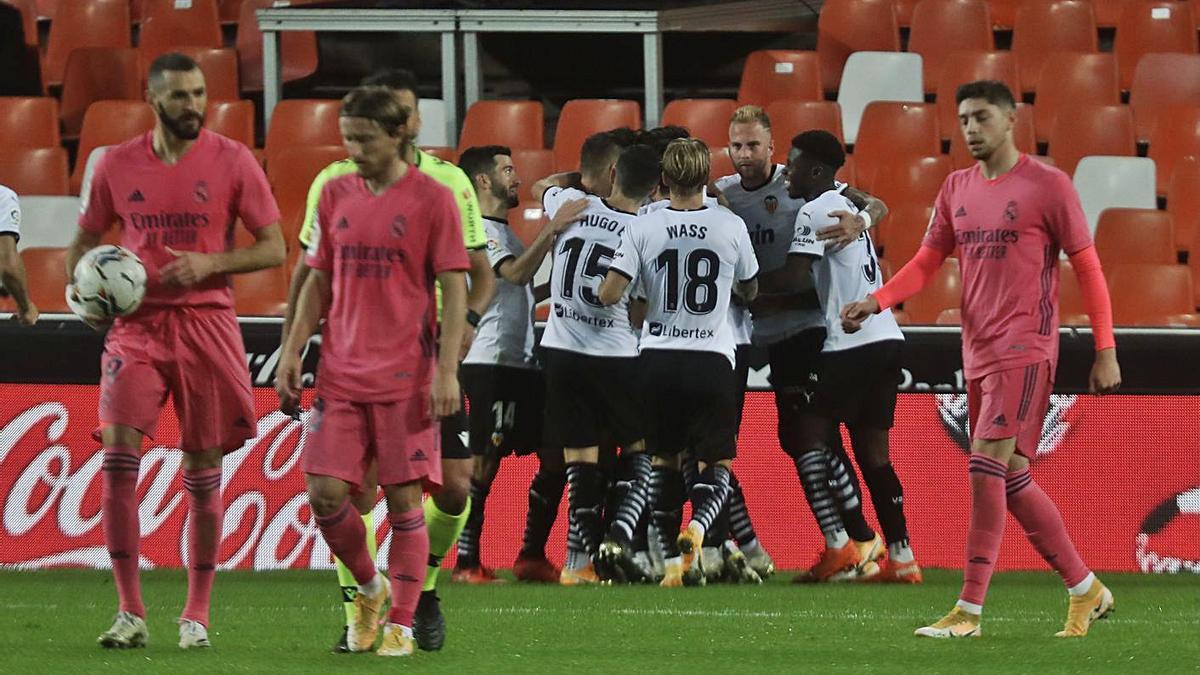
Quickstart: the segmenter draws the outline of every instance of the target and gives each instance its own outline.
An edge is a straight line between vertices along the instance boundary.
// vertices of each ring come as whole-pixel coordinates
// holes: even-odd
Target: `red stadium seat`
[[[1080,105],[1116,105],[1120,103],[1119,75],[1115,58],[1111,54],[1059,52],[1051,55],[1045,60],[1036,97],[1035,127],[1039,143],[1047,141],[1060,111],[1066,111],[1072,118]]]
[[[258,27],[255,10],[273,8],[276,0],[242,0],[237,25],[236,46],[239,59],[239,69],[241,84],[245,91],[261,91],[263,86],[263,43],[262,34]],[[284,31],[279,34],[281,80],[286,83],[304,79],[314,74],[318,66],[318,53],[315,33],[308,31]]]
[[[1126,4],[1119,20],[1113,50],[1119,63],[1121,88],[1126,91],[1131,88],[1138,63],[1144,54],[1160,52],[1174,52],[1194,54],[1198,52],[1197,31],[1195,21],[1191,8],[1187,3],[1164,0],[1149,1],[1133,1]]]
[[[219,15],[221,26],[230,25],[234,25],[238,22],[241,6],[243,0],[219,0]]]
[[[547,221],[545,214],[540,203],[534,202],[523,202],[517,207],[509,210],[507,216],[509,225],[525,246],[530,246]]]
[[[924,207],[933,204],[943,182],[952,169],[950,158],[942,154],[922,157],[903,157],[884,165],[876,167],[870,176],[859,175],[860,184],[862,188],[883,201],[891,208],[895,208],[902,204],[911,204]]]
[[[621,127],[641,129],[641,109],[636,101],[612,99],[576,99],[565,102],[557,124],[554,143],[555,166],[557,171],[570,171],[578,169],[581,147],[586,138],[595,133]]]
[[[1049,138],[1049,155],[1053,157],[1058,167],[1069,175],[1073,175],[1077,162],[1083,157],[1093,155],[1120,156],[1136,156],[1136,145],[1132,115],[1127,106],[1115,105],[1101,106],[1090,105],[1077,107],[1069,117],[1062,117],[1055,124]]]
[[[1167,197],[1167,210],[1174,216],[1177,250],[1189,250],[1189,261],[1197,272],[1197,278],[1200,278],[1200,242],[1193,242],[1193,236],[1200,238],[1200,160],[1196,156],[1183,159],[1174,169]]]
[[[235,49],[182,46],[171,49],[191,57],[196,62],[205,78],[206,92],[209,101],[235,101],[241,99],[238,69],[238,57]],[[143,54],[141,77],[143,82],[146,81],[151,60],[146,60]]]
[[[69,191],[69,177],[67,152],[62,147],[29,148],[14,147],[0,153],[0,185],[5,185],[21,195],[67,195]]]
[[[37,48],[40,40],[37,25],[38,14],[35,0],[2,0],[2,2],[16,8],[20,13],[25,46]]]
[[[667,104],[663,112],[662,126],[675,125],[686,127],[692,136],[703,141],[711,148],[727,145],[729,141],[730,120],[739,103],[729,99],[677,99]]]
[[[1157,115],[1157,120],[1150,138],[1149,157],[1155,161],[1156,169],[1157,192],[1159,196],[1167,196],[1176,167],[1187,157],[1200,157],[1200,105],[1185,107],[1169,107]],[[1135,108],[1135,123],[1137,119],[1137,112]]]
[[[1035,0],[1021,3],[1016,12],[1012,38],[1012,51],[1018,60],[1020,82],[1025,93],[1031,93],[1038,90],[1044,63],[1051,54],[1058,52],[1094,53],[1098,51],[1097,29],[1092,4],[1084,0]]]
[[[834,101],[777,101],[767,106],[766,111],[771,122],[775,148],[772,160],[781,163],[786,162],[792,138],[804,131],[815,129],[825,130],[836,136],[839,140],[843,140],[841,107]]]
[[[1017,118],[1013,132],[1015,145],[1020,151],[1032,155],[1037,155],[1037,143],[1035,131],[1035,106],[1023,103],[1017,103]],[[955,121],[955,129],[950,132],[950,151],[949,155],[954,169],[962,169],[974,165],[976,160],[971,156],[957,119]],[[1049,158],[1038,158],[1044,160]]]
[[[306,145],[341,145],[342,139],[338,120],[342,103],[336,100],[318,99],[287,99],[279,102],[272,114],[264,145],[266,162],[268,170],[274,158],[282,148]]]
[[[938,91],[943,64],[949,55],[958,51],[991,51],[995,48],[989,7],[984,0],[920,0],[914,10],[907,50],[923,56],[924,89],[928,95]]]
[[[1095,18],[1097,27],[1103,29],[1117,27],[1123,10],[1130,2],[1130,0],[1091,0],[1094,8]]]
[[[268,164],[268,178],[281,213],[281,227],[289,247],[295,243],[304,219],[308,192],[317,174],[330,164],[348,156],[342,145],[317,145],[313,146],[294,146],[283,148],[277,153],[275,162]]]
[[[139,32],[138,48],[147,64],[163,53],[174,51],[180,46],[219,48],[223,46],[217,0],[191,0],[187,3],[181,3],[176,0],[142,0],[142,19]]]
[[[253,149],[255,145],[255,108],[253,102],[248,100],[235,100],[231,101],[212,101],[208,103],[205,115],[205,127],[214,132],[238,141]]]
[[[895,161],[900,157],[925,156],[941,154],[941,142],[938,130],[937,110],[935,105],[930,104],[875,101],[867,105],[864,111],[854,152],[859,173],[868,176],[877,168]]]
[[[1019,83],[1016,57],[1010,52],[965,51],[952,53],[946,56],[940,75],[936,98],[939,111],[939,125],[943,139],[949,139],[952,135],[959,133],[957,112],[956,95],[958,87],[963,84],[979,80],[997,80],[1006,83],[1019,102],[1021,89]]]
[[[49,34],[45,59],[43,63],[43,79],[48,86],[61,85],[69,53],[74,49],[85,47],[108,47],[119,48],[131,46],[131,29],[130,6],[128,0],[59,0],[54,21]]]
[[[490,100],[476,102],[468,109],[458,144],[459,153],[473,146],[500,145],[515,149],[541,149],[545,147],[544,136],[544,114],[541,102],[518,100]]]
[[[957,258],[946,258],[941,267],[921,291],[903,303],[903,307],[912,322],[918,324],[933,324],[944,310],[961,307],[962,295],[962,282]]]
[[[458,154],[455,148],[440,146],[425,146],[420,148],[425,154],[432,156],[455,165],[458,159]]]
[[[61,142],[59,126],[59,104],[54,98],[44,97],[0,97],[0,148],[27,147],[47,147],[58,146]]]
[[[901,28],[909,28],[911,25],[913,12],[917,4],[918,0],[895,0],[894,4],[898,23]]]
[[[1012,29],[1015,24],[1015,17],[1020,4],[1024,4],[1019,0],[988,0],[994,28],[998,30],[1003,30]]]
[[[844,164],[835,174],[835,180],[845,183],[851,186],[857,186],[859,183],[859,178],[857,172],[856,164],[852,155],[847,155]]]
[[[63,133],[68,139],[79,136],[85,112],[93,102],[101,100],[142,100],[145,94],[138,76],[138,52],[131,48],[90,47],[73,50],[68,60],[63,79],[61,110]]]
[[[1095,247],[1103,267],[1108,268],[1118,264],[1138,263],[1155,264],[1173,264],[1177,262],[1174,229],[1174,218],[1169,212],[1153,209],[1112,208],[1102,212],[1095,233]]]
[[[751,53],[747,58],[742,73],[736,102],[741,105],[753,104],[762,107],[779,100],[823,100],[820,63],[817,53],[812,51],[760,50]]]
[[[710,180],[714,181],[718,178],[734,174],[736,170],[732,160],[728,152],[728,146],[718,146],[710,148]]]
[[[516,173],[521,182],[518,191],[521,202],[532,201],[537,201],[530,191],[535,182],[554,173],[554,160],[552,151],[545,149],[512,149],[512,160]]]
[[[818,17],[817,55],[819,60],[821,84],[828,91],[835,91],[840,87],[842,71],[849,55],[857,51],[899,51],[901,44],[895,9],[891,0],[826,0]]]
[[[288,291],[288,273],[282,265],[249,273],[232,275],[232,279],[235,311],[240,316],[268,316],[281,317],[286,315]],[[244,228],[238,227],[244,233]]]
[[[1138,140],[1142,142],[1150,141],[1160,114],[1164,113],[1173,106],[1200,106],[1200,54],[1184,54],[1153,53],[1143,56],[1135,72],[1129,101],[1134,115]]]
[[[920,246],[932,215],[933,204],[923,204],[903,203],[891,209],[889,213],[878,226],[878,232],[875,238],[877,244],[883,247],[885,256],[897,270],[914,257]]]
[[[65,289],[67,282],[65,266],[66,248],[30,247],[20,252],[26,271],[30,298],[42,313],[66,313],[71,312],[65,301]]]
[[[77,194],[81,186],[87,159],[93,150],[98,147],[119,144],[140,134],[151,131],[155,124],[155,113],[148,104],[138,101],[97,101],[91,105],[85,114],[80,135],[79,147],[71,178],[71,193]]]
[[[1119,325],[1132,325],[1168,315],[1193,313],[1196,308],[1191,270],[1185,265],[1121,264],[1105,270],[1113,306],[1114,322]]]

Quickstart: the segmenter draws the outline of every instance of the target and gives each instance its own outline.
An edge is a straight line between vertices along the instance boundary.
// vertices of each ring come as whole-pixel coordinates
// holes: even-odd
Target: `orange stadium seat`
[[[638,103],[630,100],[608,99],[574,99],[566,102],[561,111],[556,130],[554,144],[555,168],[559,171],[572,171],[578,168],[581,146],[585,139],[593,133],[621,127],[641,129],[641,111]]]
[[[176,0],[143,0],[138,48],[147,64],[162,53],[173,51],[182,46],[219,48],[223,46],[217,0],[191,0],[187,3],[181,3]]]
[[[902,156],[925,156],[941,154],[941,142],[938,130],[937,108],[934,104],[876,101],[867,105],[864,111],[854,153],[859,173],[868,176],[877,168],[895,161]]]
[[[241,5],[244,0],[219,0],[219,4],[218,8],[220,21],[221,25],[233,25],[237,23],[240,12]]]
[[[525,246],[530,246],[547,221],[545,214],[540,203],[534,201],[520,203],[517,207],[509,210],[507,216],[509,225]]]
[[[241,142],[251,149],[255,148],[255,108],[253,102],[248,100],[225,100],[221,101],[210,101],[207,105],[205,116],[205,127],[212,131]]]
[[[457,164],[458,154],[455,148],[451,147],[437,146],[425,146],[420,149],[425,153],[452,164]]]
[[[1117,27],[1122,12],[1125,6],[1129,4],[1130,0],[1091,0],[1094,10],[1096,23],[1097,27],[1103,29]]]
[[[71,139],[79,135],[86,111],[93,102],[103,100],[142,100],[145,94],[138,76],[138,52],[131,48],[90,47],[73,50],[69,58],[64,72],[61,105],[62,126],[64,135]]]
[[[767,106],[766,111],[771,122],[773,139],[775,147],[773,160],[781,163],[786,161],[792,138],[804,131],[812,129],[821,129],[829,132],[844,141],[843,135],[841,107],[834,101],[776,101]]]
[[[281,213],[281,227],[288,245],[295,245],[304,218],[308,192],[317,174],[331,163],[348,157],[342,145],[287,146],[277,153],[276,161],[267,165],[268,178]]]
[[[935,325],[944,326],[960,326],[962,322],[961,312],[961,308],[948,308],[940,312],[934,322]]]
[[[1174,219],[1170,212],[1154,209],[1112,208],[1101,213],[1094,237],[1095,247],[1103,267],[1107,268],[1119,264],[1137,263],[1158,264],[1173,264],[1177,261],[1174,230]]]
[[[1037,155],[1037,143],[1035,131],[1035,106],[1030,104],[1018,103],[1016,113],[1016,122],[1013,132],[1015,144],[1019,151],[1032,155]],[[949,155],[954,169],[960,169],[969,167],[975,164],[975,160],[970,154],[957,120],[955,120],[955,128],[950,133],[950,151]],[[1044,160],[1049,158],[1039,158]]]
[[[1015,16],[1020,4],[1023,4],[1021,0],[987,0],[990,10],[994,29],[1001,30],[1012,29],[1015,23]]]
[[[66,248],[30,247],[20,252],[26,271],[30,298],[42,313],[64,313],[71,312],[65,301],[65,289],[67,282],[65,266]]]
[[[554,159],[552,150],[542,149],[512,149],[512,161],[518,177],[521,182],[518,189],[520,201],[537,201],[531,192],[533,183],[554,173]]]
[[[1173,106],[1200,106],[1200,54],[1151,53],[1143,56],[1136,70],[1130,94],[1130,105],[1134,114],[1138,141],[1143,142],[1150,141],[1158,116]]]
[[[859,182],[856,165],[852,155],[847,155],[844,164],[835,174],[835,180],[845,183],[851,186],[858,186]]]
[[[235,312],[241,316],[269,316],[280,317],[285,315],[287,306],[288,284],[288,272],[283,265],[249,273],[232,275]]]
[[[1136,144],[1132,114],[1126,105],[1088,105],[1076,107],[1071,114],[1056,121],[1049,138],[1049,154],[1055,161],[1058,168],[1072,176],[1080,158],[1092,155],[1119,156],[1136,156]]]
[[[235,49],[183,46],[170,49],[191,57],[197,64],[204,75],[208,101],[233,101],[241,99],[238,69],[238,57]],[[141,64],[141,72],[142,82],[146,81],[152,59],[147,59],[143,56]]]
[[[1025,93],[1037,92],[1045,60],[1053,53],[1062,52],[1094,53],[1098,51],[1097,29],[1092,4],[1084,0],[1038,0],[1021,3],[1016,12],[1012,37],[1012,50],[1018,61],[1020,83]]]
[[[1157,115],[1157,121],[1151,136],[1148,156],[1155,161],[1156,167],[1157,195],[1165,197],[1169,190],[1174,172],[1179,163],[1188,157],[1200,157],[1200,97],[1194,99],[1198,105],[1183,107],[1169,107]],[[1137,117],[1135,108],[1135,123]]]
[[[920,0],[914,10],[907,50],[921,55],[923,59],[923,76],[925,92],[930,95],[938,90],[943,64],[949,55],[958,51],[991,51],[995,48],[989,8],[985,0]]]
[[[261,91],[263,86],[263,43],[262,34],[258,27],[255,10],[273,8],[276,0],[242,0],[237,24],[236,45],[239,61],[239,69],[241,84],[245,91]],[[314,74],[318,66],[318,53],[315,33],[308,31],[283,31],[279,40],[280,48],[281,79],[285,83],[303,79]]]
[[[62,147],[26,148],[16,147],[0,152],[0,184],[5,185],[21,195],[67,195],[69,190],[69,174],[67,153]]]
[[[59,104],[53,97],[0,97],[0,147],[6,148],[19,147],[45,147],[58,146],[61,142],[59,123]]]
[[[710,148],[710,181],[714,181],[718,178],[734,174],[736,170],[735,166],[729,154],[727,146],[723,145]]]
[[[823,100],[820,63],[816,52],[787,50],[759,50],[748,55],[741,76],[736,103],[743,105],[751,104],[764,107],[775,100]]]
[[[1127,2],[1123,10],[1118,23],[1113,49],[1119,63],[1121,90],[1130,90],[1137,66],[1144,54],[1162,52],[1198,53],[1197,29],[1191,8],[1187,3],[1164,0]]]
[[[882,200],[892,209],[904,204],[925,206],[933,204],[943,182],[952,169],[950,158],[944,155],[934,155],[921,157],[903,157],[883,165],[875,167],[870,176],[859,175],[862,188]]]
[[[1108,53],[1090,53],[1056,52],[1045,59],[1035,100],[1036,105],[1035,126],[1038,142],[1047,142],[1060,110],[1066,110],[1071,117],[1077,114],[1077,108],[1082,105],[1116,105],[1120,103],[1119,75],[1115,58]]]
[[[155,113],[148,104],[138,101],[97,101],[90,106],[84,116],[79,145],[71,178],[71,193],[77,194],[81,186],[87,159],[93,150],[98,147],[119,144],[138,135],[153,130],[155,123]]]
[[[2,0],[3,2],[15,8],[20,12],[23,36],[25,45],[36,48],[39,44],[39,34],[37,26],[37,22],[38,14],[36,4],[33,0]]]
[[[895,9],[891,0],[826,0],[818,17],[818,30],[816,50],[820,66],[820,80],[826,91],[836,91],[840,86],[843,68],[850,54],[857,51],[900,51],[901,44]]]
[[[287,99],[279,102],[272,114],[269,128],[266,135],[264,150],[268,169],[276,155],[282,148],[309,145],[341,145],[342,139],[338,121],[341,107],[340,101],[325,99]]]
[[[885,257],[898,269],[908,262],[918,251],[931,218],[933,210],[933,204],[922,204],[904,203],[890,209],[889,213],[878,226],[878,232],[875,239],[877,244],[883,247]]]
[[[1196,268],[1200,280],[1200,248],[1192,237],[1200,238],[1200,157],[1186,157],[1175,167],[1167,196],[1167,209],[1175,218],[1176,245],[1177,251],[1189,250],[1189,262]]]
[[[1200,251],[1200,223],[1193,221],[1191,224],[1191,238],[1189,244],[1190,248],[1189,253],[1189,267],[1193,271],[1194,293],[1194,298],[1200,298],[1200,254],[1195,254],[1191,252]],[[1200,195],[1200,191],[1193,191],[1192,195]],[[1200,197],[1193,196],[1194,200],[1200,199]],[[1200,211],[1200,207],[1195,210]]]
[[[946,258],[941,267],[933,276],[923,289],[904,303],[903,308],[913,323],[920,324],[932,324],[945,309],[961,308],[962,292],[962,282],[957,258]]]
[[[730,99],[677,99],[667,104],[663,112],[662,125],[676,125],[686,127],[693,138],[699,138],[712,148],[728,144],[729,136],[730,120],[739,103]]]
[[[955,99],[958,87],[963,84],[979,80],[997,80],[1006,83],[1019,102],[1021,90],[1018,79],[1017,58],[1010,52],[999,52],[964,51],[951,53],[945,59],[940,75],[936,98],[939,111],[939,125],[943,139],[948,139],[958,131],[957,105]]]
[[[38,12],[38,15],[47,19],[53,20],[59,0],[36,0],[35,4]]]
[[[61,85],[70,50],[85,47],[132,47],[130,7],[128,0],[59,0],[55,20],[51,25],[43,67],[43,79],[48,86]]]
[[[541,149],[545,147],[544,136],[544,111],[540,101],[513,100],[476,101],[467,111],[458,143],[459,153],[472,146],[501,145],[514,149]]]
[[[1191,269],[1187,266],[1175,264],[1164,265],[1144,264],[1121,264],[1105,270],[1113,306],[1114,322],[1119,325],[1136,325],[1169,315],[1195,313],[1196,307]]]

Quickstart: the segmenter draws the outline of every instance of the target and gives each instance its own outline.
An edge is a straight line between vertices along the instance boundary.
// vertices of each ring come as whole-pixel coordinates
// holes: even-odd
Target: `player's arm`
[[[770,272],[764,273],[760,276],[759,300],[781,294],[791,295],[808,293],[814,290],[814,282],[812,271],[813,256],[806,254],[799,254],[793,253],[788,255],[787,259],[783,267]]]
[[[734,293],[743,299],[747,303],[753,302],[758,295],[759,291],[759,282],[757,277],[746,280],[736,282],[732,289]]]
[[[847,185],[841,193],[859,210],[859,214],[853,214],[846,210],[834,210],[827,215],[838,220],[836,224],[817,230],[817,241],[832,241],[833,250],[839,250],[850,244],[875,223],[880,223],[889,211],[885,203],[876,197]]]
[[[66,273],[68,281],[73,283],[75,267],[84,254],[88,251],[100,245],[102,238],[102,234],[83,229],[79,229],[71,243],[68,247],[65,255]]]
[[[574,172],[565,172],[551,175],[539,180],[535,182],[532,188],[532,195],[536,197],[539,201],[542,201],[545,191],[552,187],[582,189],[582,180],[580,172],[576,171]]]
[[[164,284],[172,284],[186,287],[198,284],[213,275],[246,273],[277,266],[286,260],[286,250],[280,225],[276,222],[250,231],[256,240],[249,246],[225,252],[205,253],[190,251],[178,251],[169,247],[165,249],[176,258],[162,268],[161,279]]]
[[[552,246],[556,236],[579,219],[580,215],[587,205],[587,199],[577,199],[566,202],[543,227],[529,247],[519,256],[507,258],[496,265],[496,273],[506,281],[515,285],[525,285],[532,280]]]
[[[600,286],[599,291],[599,300],[603,305],[608,306],[615,304],[623,297],[632,280],[625,272],[610,267],[610,268]]]
[[[640,330],[648,312],[648,304],[646,298],[632,298],[628,306],[628,313],[630,324],[635,330]]]
[[[17,310],[14,314],[14,318],[23,325],[32,327],[37,321],[40,312],[29,296],[24,265],[16,247],[17,239],[13,233],[0,233],[0,282],[8,294],[12,296],[17,306]]]
[[[297,415],[302,390],[301,369],[301,358],[305,345],[317,329],[322,318],[326,315],[332,300],[332,287],[330,273],[324,270],[311,268],[299,293],[291,327],[284,335],[284,341],[276,375],[276,389],[280,399],[280,409],[293,417]]]
[[[630,227],[626,227],[621,236],[621,240],[615,252],[607,272],[599,288],[598,295],[600,301],[603,305],[608,306],[615,304],[624,297],[630,285],[638,274],[641,255],[637,242],[632,241],[640,230]]]
[[[485,251],[479,248],[478,250],[467,250],[470,267],[467,274],[470,281],[465,302],[464,318],[465,322],[460,357],[464,359],[474,338],[475,329],[496,294],[496,278]]]
[[[465,273],[458,271],[445,271],[437,273],[437,279],[442,291],[443,309],[438,357],[431,397],[431,413],[437,419],[455,414],[459,410],[460,400],[458,380],[459,348],[463,343],[466,324],[467,290]]]

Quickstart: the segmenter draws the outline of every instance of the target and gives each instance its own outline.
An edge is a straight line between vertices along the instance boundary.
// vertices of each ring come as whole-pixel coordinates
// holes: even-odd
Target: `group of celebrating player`
[[[770,121],[760,108],[743,106],[730,121],[729,149],[737,174],[712,180],[708,147],[679,128],[598,132],[583,143],[579,172],[544,177],[533,185],[549,219],[527,247],[504,221],[521,184],[507,147],[468,148],[455,168],[413,146],[420,123],[413,77],[403,70],[377,74],[344,98],[340,126],[349,158],[328,167],[313,184],[283,332],[277,386],[283,411],[299,414],[302,353],[320,326],[321,356],[302,460],[313,516],[338,563],[348,622],[339,649],[395,656],[442,648],[446,628],[435,589],[441,560],[458,540],[456,579],[489,582],[479,551],[485,500],[503,456],[538,453],[517,578],[566,584],[655,581],[665,586],[702,584],[710,577],[759,582],[775,567],[755,534],[733,467],[748,367],[765,352],[778,413],[780,446],[790,455],[827,547],[797,581],[922,582],[905,523],[901,483],[887,456],[904,340],[889,308],[916,293],[957,245],[964,277],[963,342],[972,418],[972,501],[963,590],[955,610],[917,635],[975,637],[1008,510],[1069,588],[1071,600],[1063,635],[1078,636],[1113,607],[1112,595],[1082,563],[1053,504],[1028,474],[1057,360],[1057,257],[1070,253],[1093,322],[1098,352],[1090,383],[1098,394],[1120,385],[1107,294],[1079,203],[1067,177],[1014,149],[1012,92],[994,81],[966,84],[957,93],[962,130],[979,166],[952,174],[941,191],[921,253],[884,285],[869,228],[888,213],[882,202],[834,179],[846,156],[839,140],[824,131],[807,131],[790,140],[788,165],[774,164]],[[168,393],[180,417],[188,507],[188,599],[180,621],[180,647],[207,647],[209,599],[222,523],[221,458],[255,434],[251,387],[226,276],[281,264],[285,247],[271,190],[248,148],[203,129],[204,78],[190,58],[168,53],[151,64],[148,96],[159,117],[155,130],[110,150],[98,165],[68,258],[68,271],[115,221],[150,275],[143,307],[112,325],[105,342],[98,437],[104,447],[103,523],[121,609],[99,641],[105,647],[143,646],[148,636],[138,580],[138,514],[135,496],[142,438],[153,433]],[[559,571],[544,554],[565,484],[569,491],[567,559]],[[377,487],[383,487],[392,537],[385,574],[376,569],[373,521]],[[863,519],[860,488],[839,430],[842,424],[880,521],[882,538]],[[547,297],[552,307],[540,345],[535,345],[533,307]],[[254,245],[232,250],[228,233],[239,218],[254,235]],[[548,288],[532,281],[547,254],[553,255]],[[973,255],[984,240],[1007,247],[1006,255]],[[970,237],[991,228],[1013,231],[1004,237]],[[691,500],[691,521],[682,523],[684,501]],[[148,227],[144,213],[166,214]]]

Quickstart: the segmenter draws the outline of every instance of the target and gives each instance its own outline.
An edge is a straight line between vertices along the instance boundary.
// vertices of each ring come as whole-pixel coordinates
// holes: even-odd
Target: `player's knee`
[[[335,513],[341,508],[347,497],[348,489],[337,481],[321,477],[309,477],[307,488],[308,498],[311,509],[318,516],[324,517]]]
[[[439,491],[433,494],[434,503],[443,513],[454,514],[461,513],[466,506],[467,501],[470,491],[470,482],[472,473],[470,461],[454,462],[444,462],[443,471],[443,483]],[[455,466],[463,463],[465,467]]]
[[[419,482],[398,485],[385,486],[384,490],[388,506],[389,513],[403,513],[422,507],[422,488]],[[459,510],[452,513],[461,512],[461,506]]]
[[[356,493],[352,493],[350,497],[352,504],[357,511],[362,515],[372,512],[376,504],[377,490],[373,488],[369,491],[365,490]]]
[[[135,428],[123,425],[111,424],[103,427],[101,431],[101,439],[104,446],[111,448],[128,448],[136,451],[141,448],[143,434]]]

